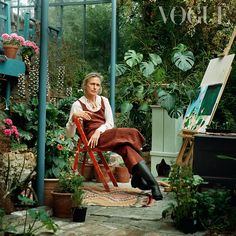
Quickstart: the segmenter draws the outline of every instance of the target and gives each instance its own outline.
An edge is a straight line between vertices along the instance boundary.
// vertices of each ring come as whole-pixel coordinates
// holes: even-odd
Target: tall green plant
[[[154,53],[149,53],[147,60],[144,60],[144,55],[133,50],[128,50],[124,56],[123,63],[116,65],[116,74],[118,78],[116,87],[117,91],[116,95],[117,111],[122,113],[117,118],[116,124],[122,125],[124,127],[128,126],[137,128],[145,136],[146,140],[146,145],[145,149],[150,149],[151,137],[151,110],[149,105],[153,103],[153,99],[155,90],[157,83],[158,77],[154,75],[161,69],[160,65],[162,62],[160,56]]]
[[[174,48],[171,56],[171,60],[174,65],[181,71],[174,73],[175,77],[176,78],[172,78],[170,84],[167,84],[165,88],[159,87],[157,92],[159,97],[159,101],[161,106],[166,109],[169,115],[174,118],[179,118],[184,112],[186,108],[189,103],[194,97],[197,91],[195,87],[192,82],[188,80],[188,74],[185,73],[191,69],[192,69],[195,60],[194,56],[192,52],[188,50],[186,46],[181,43]]]

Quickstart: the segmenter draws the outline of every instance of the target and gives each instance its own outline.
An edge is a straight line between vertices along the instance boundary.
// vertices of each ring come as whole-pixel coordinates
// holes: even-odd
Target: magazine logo
[[[162,6],[158,6],[163,22],[166,24],[168,20],[170,20],[175,24],[181,25],[182,24],[186,21],[190,22],[188,23],[193,23],[193,19],[194,19],[194,22],[208,24],[208,11],[207,6],[203,6],[202,8],[198,7],[194,9],[192,8],[188,8],[187,10],[180,6],[176,6],[172,8],[169,15],[166,13]],[[219,6],[217,8],[216,6],[217,22],[218,24],[222,24],[222,8],[223,7]],[[195,11],[197,11],[197,15],[196,16]],[[198,17],[195,20],[194,18]]]

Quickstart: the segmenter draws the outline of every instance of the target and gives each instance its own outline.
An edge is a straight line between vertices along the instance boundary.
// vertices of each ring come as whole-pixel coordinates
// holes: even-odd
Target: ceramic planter
[[[94,177],[94,167],[92,163],[85,163],[84,173],[83,174],[81,168],[82,164],[80,161],[78,167],[79,172],[83,175],[86,181],[89,181],[93,179]]]
[[[110,178],[106,171],[105,167],[103,166],[105,165],[99,164],[101,170],[104,176],[106,182],[110,182]],[[100,183],[101,182],[96,172],[95,173],[96,181]],[[114,167],[111,165],[109,165],[110,168],[112,172],[114,171]]]
[[[8,58],[14,59],[16,58],[19,47],[20,46],[14,45],[3,45],[4,53]]]
[[[53,214],[55,217],[64,218],[71,218],[72,216],[72,193],[62,193],[54,192],[53,190],[52,194],[53,198]]]
[[[118,183],[119,182],[124,183],[128,183],[130,179],[130,173],[128,171],[127,167],[123,166],[116,166],[114,172],[115,177]]]
[[[53,207],[53,198],[51,192],[54,190],[58,183],[58,179],[54,179],[46,178],[44,180],[44,205],[46,206]]]

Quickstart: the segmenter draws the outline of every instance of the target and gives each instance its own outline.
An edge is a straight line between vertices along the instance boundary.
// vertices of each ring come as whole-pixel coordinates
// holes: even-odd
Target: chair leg
[[[80,151],[78,149],[76,152],[75,159],[73,165],[73,172],[77,172],[76,171],[78,167],[79,155]]]
[[[91,159],[93,163],[96,173],[97,173],[100,180],[103,184],[106,191],[109,192],[110,192],[110,190],[109,186],[106,181],[104,176],[100,168],[94,155],[92,151],[90,149],[88,152]]]
[[[101,152],[97,152],[102,161],[103,164],[105,168],[108,175],[109,175],[111,182],[112,180],[113,186],[118,187],[117,181],[116,180],[107,162],[105,158]]]

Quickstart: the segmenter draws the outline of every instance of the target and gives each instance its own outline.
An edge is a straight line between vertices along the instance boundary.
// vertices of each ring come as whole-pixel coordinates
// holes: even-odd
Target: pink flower
[[[3,122],[8,125],[11,126],[13,125],[13,123],[11,119],[7,118],[8,119],[4,119]]]
[[[7,41],[8,39],[9,41],[10,37],[7,33],[3,33],[5,34],[2,34],[2,39]]]
[[[19,46],[23,45],[23,44],[25,40],[22,36],[20,36],[15,33],[10,34],[10,35],[6,33],[2,34],[2,37],[3,45],[9,45],[11,44]]]
[[[6,129],[4,130],[3,131],[3,132],[5,136],[10,137],[12,133],[11,129]]]

